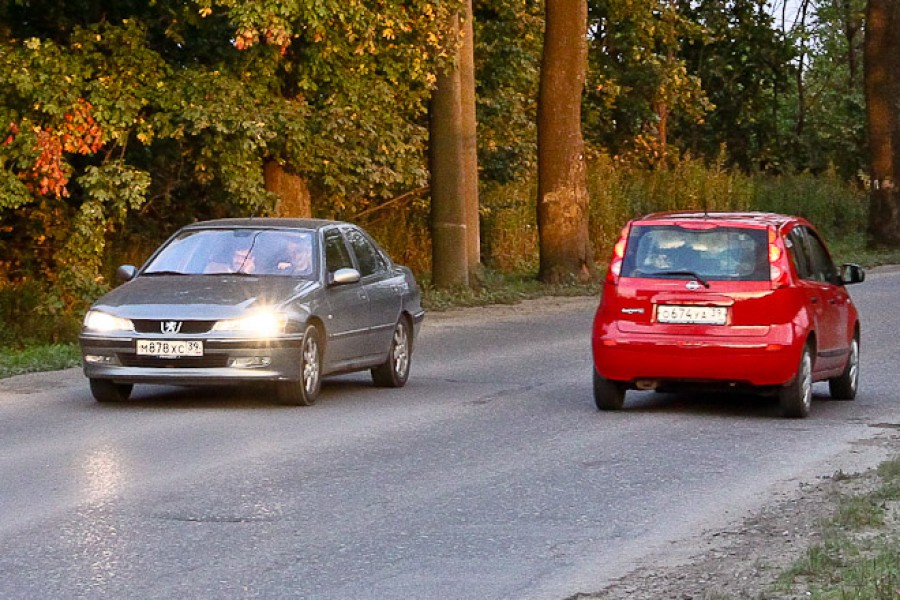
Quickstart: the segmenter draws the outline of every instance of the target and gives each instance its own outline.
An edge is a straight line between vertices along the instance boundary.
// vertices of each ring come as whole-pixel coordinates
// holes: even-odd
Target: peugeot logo
[[[182,327],[183,322],[179,321],[162,321],[161,324],[161,332],[165,334],[175,334],[179,333]]]

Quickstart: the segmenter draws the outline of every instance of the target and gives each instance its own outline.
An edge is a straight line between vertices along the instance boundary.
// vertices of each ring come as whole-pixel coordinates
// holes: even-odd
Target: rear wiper
[[[710,288],[710,284],[694,271],[682,270],[673,270],[671,271],[664,271],[646,274],[649,276],[687,276],[694,279],[706,288]]]

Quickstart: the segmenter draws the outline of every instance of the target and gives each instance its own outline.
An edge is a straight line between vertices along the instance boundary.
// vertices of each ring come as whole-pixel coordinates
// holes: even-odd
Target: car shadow
[[[678,392],[628,391],[622,412],[645,413],[687,413],[708,416],[720,416],[758,418],[781,418],[782,416],[777,396],[737,392]],[[814,391],[813,400],[813,414],[818,403],[832,400],[828,394]]]
[[[297,406],[283,403],[278,400],[271,385],[260,384],[209,386],[175,386],[144,384],[135,385],[131,396],[128,400],[120,402],[94,403],[97,408],[110,409],[220,410],[225,409],[256,410],[284,409],[295,410],[301,409],[306,410],[337,400],[348,399],[358,394],[374,389],[370,378],[350,375],[343,375],[324,379],[320,395],[312,407]]]

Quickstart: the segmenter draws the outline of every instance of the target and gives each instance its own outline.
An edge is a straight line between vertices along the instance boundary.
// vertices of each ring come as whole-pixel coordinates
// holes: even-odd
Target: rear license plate
[[[700,324],[723,325],[726,323],[727,313],[727,307],[722,307],[687,305],[659,305],[657,308],[657,321],[661,323],[682,324]]]
[[[198,357],[203,355],[203,341],[153,340],[136,340],[136,355],[176,358],[180,357],[189,356]]]

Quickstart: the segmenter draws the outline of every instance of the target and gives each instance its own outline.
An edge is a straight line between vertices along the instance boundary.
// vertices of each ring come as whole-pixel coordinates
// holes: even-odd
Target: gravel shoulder
[[[700,600],[751,599],[784,600],[798,598],[797,592],[779,592],[773,589],[778,577],[813,546],[822,542],[823,522],[833,515],[842,496],[860,495],[872,490],[879,481],[873,470],[847,477],[841,474],[825,477],[816,483],[800,485],[792,496],[774,498],[741,522],[722,530],[706,532],[697,539],[681,542],[694,546],[692,555],[673,564],[666,564],[666,556],[656,556],[662,566],[640,567],[597,593],[579,594],[572,598],[604,600],[626,598],[630,600]],[[672,554],[681,554],[683,549],[672,547]],[[895,447],[900,447],[900,443],[895,439]]]

